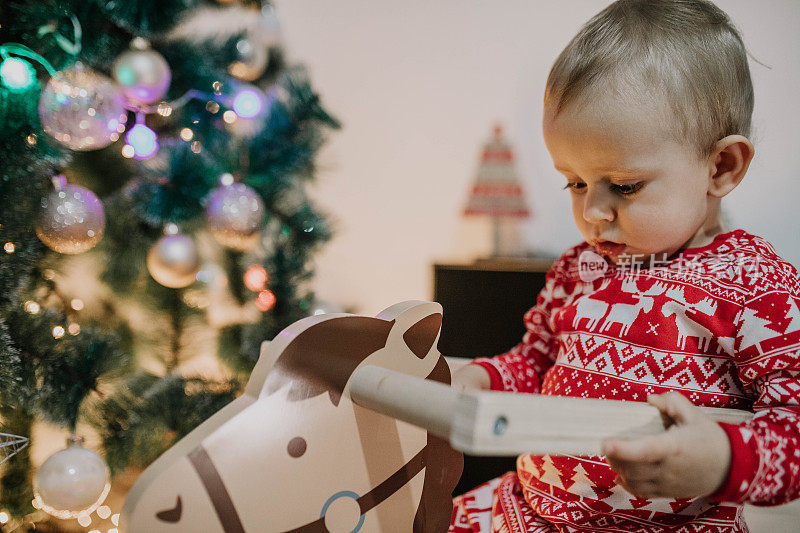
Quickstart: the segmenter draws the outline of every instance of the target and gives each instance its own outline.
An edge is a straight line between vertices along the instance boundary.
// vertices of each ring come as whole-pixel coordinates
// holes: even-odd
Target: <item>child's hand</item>
[[[648,402],[655,407],[673,423],[665,433],[655,436],[648,436],[632,440],[606,439],[603,443],[602,450],[612,468],[618,475],[616,481],[634,495],[645,498],[658,497],[686,498],[710,495],[720,487],[726,478],[730,464],[731,451],[728,437],[721,427],[680,393],[669,392],[664,394],[648,396]]]
[[[451,381],[452,387],[459,389],[468,389],[489,390],[491,386],[491,380],[488,372],[482,367],[478,365],[466,364],[453,373]]]

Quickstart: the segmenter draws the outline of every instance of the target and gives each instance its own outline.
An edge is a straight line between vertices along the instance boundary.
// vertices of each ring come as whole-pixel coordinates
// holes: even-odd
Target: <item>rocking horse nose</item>
[[[429,352],[441,328],[442,320],[442,313],[434,313],[422,319],[406,330],[403,336],[404,341],[411,351],[420,359],[424,359]]]
[[[360,495],[352,491],[345,490],[336,493],[327,500],[322,509],[320,517],[324,519],[326,529],[331,533],[358,533],[364,522],[365,516],[361,511],[358,500]]]

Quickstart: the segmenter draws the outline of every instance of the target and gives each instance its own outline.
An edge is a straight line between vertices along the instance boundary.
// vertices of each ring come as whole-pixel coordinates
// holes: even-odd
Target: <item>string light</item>
[[[260,114],[264,107],[263,95],[256,88],[244,88],[235,95],[232,105],[233,110],[238,117],[246,119],[254,118]]]
[[[75,298],[76,299],[72,299],[70,304],[73,310],[79,311],[84,308],[84,303],[81,299]]]
[[[167,117],[171,115],[173,110],[169,103],[165,102],[160,102],[157,107],[157,113],[163,117]]]
[[[35,80],[35,71],[28,61],[13,57],[9,57],[0,62],[0,79],[2,83],[9,91],[17,93],[24,92],[34,84]]]
[[[0,524],[6,524],[9,520],[9,515],[5,512],[0,512]]]
[[[88,514],[84,513],[82,513],[78,515],[77,520],[79,524],[83,527],[88,527],[92,522],[91,518]]]
[[[10,242],[6,242],[4,245],[4,251],[9,254],[14,253],[15,249],[14,243]]]
[[[193,153],[197,154],[201,152],[202,150],[202,146],[200,142],[195,140],[191,144],[190,148]]]
[[[192,129],[185,127],[181,129],[180,134],[181,139],[188,142],[188,141],[192,140],[194,134]]]
[[[107,505],[103,505],[98,508],[96,512],[98,516],[102,519],[107,519],[111,514],[111,510],[109,506]]]
[[[68,331],[70,335],[75,336],[79,334],[81,330],[80,325],[77,323],[73,322],[68,325]]]
[[[125,139],[127,144],[133,148],[133,156],[137,159],[147,159],[153,156],[157,152],[159,147],[156,133],[149,127],[142,123],[136,123],[127,133]]]
[[[206,105],[206,110],[211,113],[215,114],[219,111],[220,107],[218,103],[214,101],[208,101]]]
[[[31,146],[33,146],[37,144],[37,139],[38,141],[37,135],[33,133],[30,133],[26,138],[26,142]]]
[[[245,272],[243,279],[245,286],[250,290],[256,292],[263,290],[265,288],[268,277],[267,271],[262,266],[256,265],[251,265]]]
[[[256,299],[255,304],[258,309],[263,312],[269,311],[276,303],[276,298],[274,294],[269,289],[265,289],[259,293]]]
[[[228,110],[223,113],[223,119],[226,123],[231,124],[236,121],[237,117],[236,113],[232,110]]]
[[[121,151],[123,156],[127,158],[131,158],[133,157],[135,152],[133,147],[127,144],[123,146],[122,151]]]
[[[118,513],[111,515],[111,520],[114,525],[117,526],[119,525],[119,517],[120,517],[119,513]]]
[[[38,314],[40,310],[40,306],[37,302],[31,301],[30,300],[25,302],[24,307],[25,311],[32,314]]]
[[[62,326],[58,325],[60,326],[55,326],[52,331],[52,334],[55,339],[59,339],[63,337],[65,333],[65,329]]]

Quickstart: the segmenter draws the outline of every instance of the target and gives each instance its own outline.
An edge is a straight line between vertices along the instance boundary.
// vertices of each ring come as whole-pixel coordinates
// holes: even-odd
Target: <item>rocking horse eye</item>
[[[307,446],[306,440],[301,437],[295,437],[289,441],[287,447],[287,451],[290,456],[294,458],[297,458],[301,456],[305,453]]]
[[[175,523],[181,520],[182,504],[181,497],[177,495],[177,499],[175,507],[171,509],[169,509],[156,513],[156,517],[160,520],[166,522]]]

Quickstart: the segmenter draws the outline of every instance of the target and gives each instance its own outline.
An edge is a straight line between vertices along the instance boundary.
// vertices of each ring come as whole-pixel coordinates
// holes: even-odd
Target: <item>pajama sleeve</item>
[[[754,419],[746,423],[736,424],[720,424],[728,435],[732,451],[731,464],[726,481],[711,498],[716,500],[759,505],[778,505],[800,497],[800,290],[796,269],[783,262],[768,271],[750,294],[735,319],[736,335],[734,347],[734,357],[739,378],[753,399]]]
[[[545,279],[545,285],[538,295],[536,305],[526,312],[523,318],[526,330],[521,342],[506,352],[497,356],[476,358],[472,363],[482,366],[489,372],[492,390],[519,392],[538,392],[545,372],[553,365],[555,360],[554,337],[550,324],[550,319],[553,308],[553,292],[558,282],[557,267],[549,269]]]

